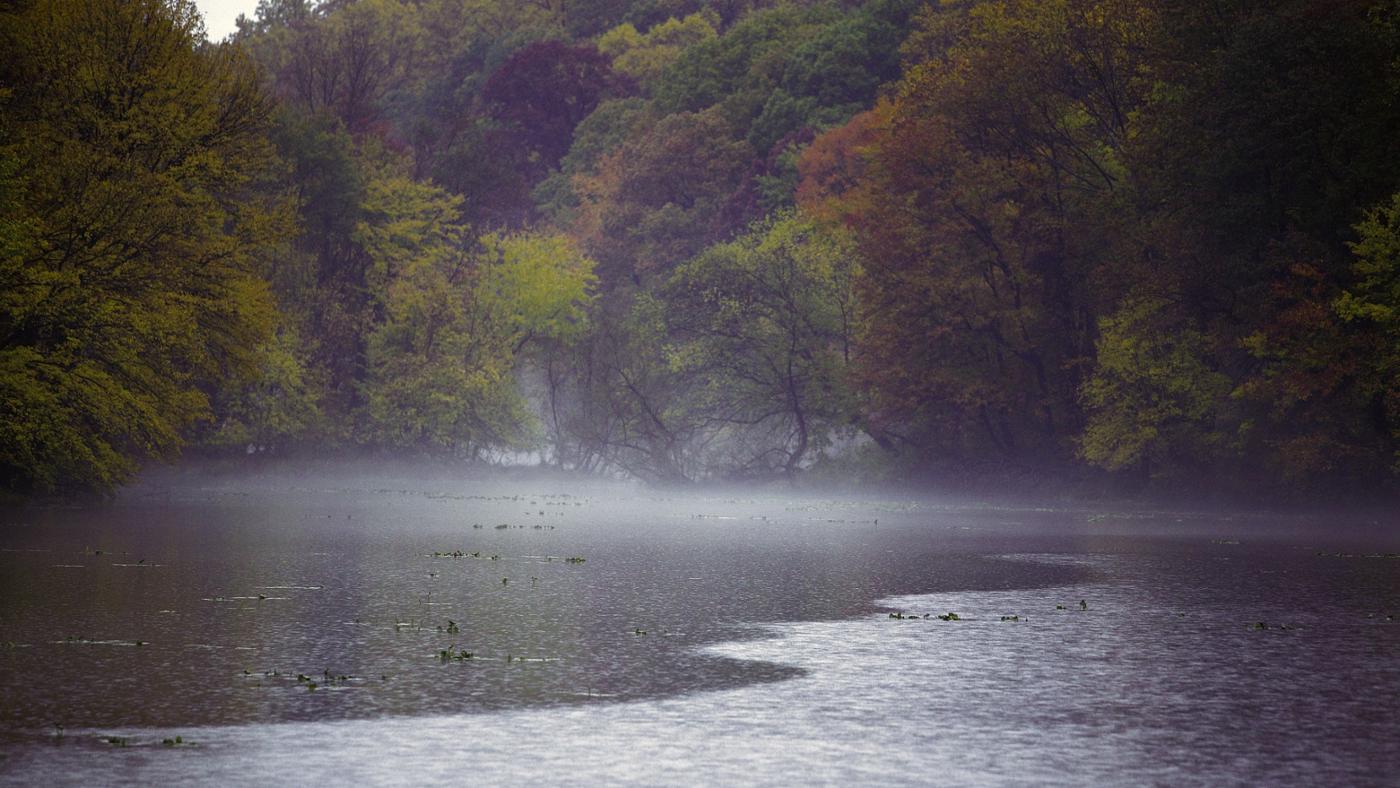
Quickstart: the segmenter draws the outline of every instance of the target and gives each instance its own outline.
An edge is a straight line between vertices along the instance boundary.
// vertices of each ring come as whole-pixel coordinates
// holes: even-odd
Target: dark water
[[[452,780],[417,760],[426,741],[455,752],[466,746],[448,732],[465,727],[535,730],[534,740],[471,735],[475,763],[497,762],[496,782],[542,778],[518,763],[541,763],[540,736],[578,765],[594,754],[670,742],[638,772],[614,754],[575,776],[608,780],[785,782],[779,751],[832,765],[828,779],[918,783],[932,777],[909,752],[961,744],[959,781],[1009,778],[1252,782],[1263,773],[1308,782],[1388,782],[1399,766],[1400,630],[1400,564],[1394,523],[946,506],[930,501],[764,496],[666,496],[626,487],[565,488],[551,481],[475,484],[440,478],[304,479],[275,474],[244,482],[190,475],[155,480],[110,505],[6,512],[0,543],[0,779],[111,777],[264,781],[312,767],[308,751],[276,741],[348,737],[322,768],[392,782],[409,756],[427,779]],[[205,748],[160,748],[161,739],[183,732]],[[962,622],[921,617],[958,608]],[[1059,763],[1064,748],[1097,759]],[[868,747],[872,730],[899,752]],[[890,620],[891,605],[920,619]],[[284,771],[248,772],[252,760]],[[443,650],[474,657],[442,661]]]

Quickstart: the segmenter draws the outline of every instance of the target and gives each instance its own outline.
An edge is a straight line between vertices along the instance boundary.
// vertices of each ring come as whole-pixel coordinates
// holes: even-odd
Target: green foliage
[[[724,115],[743,125],[756,114],[781,73],[782,64],[799,45],[827,23],[839,19],[840,13],[833,4],[819,3],[807,8],[784,4],[749,14],[719,38],[703,41],[683,51],[680,58],[666,69],[653,91],[661,111],[669,113],[684,111],[696,112],[718,104],[724,104]]]
[[[1198,331],[1182,326],[1170,326],[1160,323],[1167,306],[1159,300],[1141,300],[1126,304],[1112,315],[1101,319],[1095,370],[1080,392],[1088,415],[1080,449],[1085,460],[1111,470],[1152,466],[1207,468],[1218,450],[1216,444],[1230,436],[1221,434],[1214,418],[1231,391],[1230,379],[1209,367],[1208,339]]]
[[[301,356],[305,344],[292,329],[284,329],[257,350],[260,360],[257,380],[247,385],[221,394],[213,405],[219,420],[215,429],[202,440],[205,445],[218,448],[267,451],[326,437],[319,398],[324,386],[307,368],[306,362]]]
[[[0,485],[16,491],[108,490],[131,472],[140,458],[169,455],[181,444],[181,429],[208,415],[208,390],[256,374],[259,346],[269,334],[273,316],[267,285],[257,276],[261,258],[286,231],[280,204],[258,192],[266,183],[272,153],[265,134],[270,112],[251,69],[237,50],[226,46],[195,48],[203,33],[192,7],[154,2],[64,2],[53,0],[0,13],[3,82],[14,87],[5,104],[4,221],[0,242],[0,432]]]
[[[675,271],[666,289],[673,343],[668,352],[673,368],[697,371],[701,385],[691,388],[692,407],[723,432],[723,456],[705,461],[711,472],[760,476],[777,470],[792,476],[837,433],[847,430],[858,420],[856,402],[847,380],[856,311],[852,284],[858,270],[853,242],[846,234],[817,227],[808,219],[787,215],[777,219],[732,242],[712,247]]]
[[[476,251],[468,250],[464,228],[454,222],[459,200],[434,187],[399,177],[371,183],[367,212],[370,218],[356,232],[373,265],[370,281],[384,318],[368,336],[364,429],[366,437],[379,444],[472,456],[488,448],[521,448],[532,439],[532,420],[514,383],[517,356],[536,340],[565,337],[580,330],[592,280],[592,262],[577,254],[567,240],[557,236],[485,236]]]
[[[1400,126],[1400,27],[1394,2],[1119,0],[812,0],[581,0],[523,3],[500,0],[263,0],[228,45],[208,45],[189,2],[30,0],[0,14],[0,487],[20,493],[112,488],[146,457],[170,456],[189,437],[222,448],[361,444],[465,456],[540,446],[558,465],[673,482],[719,476],[906,474],[925,468],[1103,469],[1160,483],[1212,479],[1229,486],[1383,485],[1400,467],[1400,183],[1393,131]]]
[[[1344,321],[1364,324],[1377,338],[1376,348],[1368,355],[1365,373],[1362,377],[1364,389],[1373,405],[1373,411],[1382,414],[1388,434],[1388,446],[1394,459],[1393,470],[1400,474],[1400,192],[1386,203],[1368,212],[1357,228],[1358,240],[1350,246],[1355,256],[1353,267],[1356,284],[1339,298],[1334,307]]]
[[[696,13],[681,19],[672,18],[649,29],[645,34],[639,33],[631,23],[625,23],[607,32],[598,39],[598,49],[613,58],[613,69],[631,77],[644,87],[648,87],[656,82],[665,68],[677,60],[687,48],[716,38],[717,34],[713,20],[702,14]]]
[[[1345,319],[1371,322],[1382,331],[1396,352],[1380,362],[1381,369],[1387,373],[1400,374],[1400,192],[1386,203],[1368,212],[1356,228],[1359,239],[1350,245],[1355,257],[1352,267],[1357,283],[1337,301],[1336,310]]]

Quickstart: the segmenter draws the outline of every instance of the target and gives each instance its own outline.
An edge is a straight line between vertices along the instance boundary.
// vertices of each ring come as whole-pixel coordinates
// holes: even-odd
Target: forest
[[[820,480],[1089,485],[1136,493],[1393,494],[1400,483],[1400,0],[327,0],[265,0],[228,40],[211,42],[187,0],[16,0],[0,9],[0,490],[17,497],[110,493],[146,464],[184,454],[282,456],[367,452],[483,463],[521,462],[657,482]]]

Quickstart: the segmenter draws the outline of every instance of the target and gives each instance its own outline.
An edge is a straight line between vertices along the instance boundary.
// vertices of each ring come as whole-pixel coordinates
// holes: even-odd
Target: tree
[[[580,201],[573,229],[600,264],[600,274],[606,287],[666,272],[723,233],[715,224],[727,199],[733,193],[753,154],[745,142],[733,139],[733,129],[714,109],[703,112],[671,114],[638,130],[616,150],[600,159],[595,172],[576,176],[573,187]]]
[[[1230,378],[1210,367],[1209,338],[1194,328],[1160,324],[1172,312],[1164,301],[1147,299],[1126,303],[1118,312],[1101,320],[1094,374],[1084,383],[1081,394],[1088,416],[1081,443],[1083,458],[1108,470],[1137,469],[1146,480],[1156,468],[1169,473],[1190,467],[1206,479],[1213,459],[1222,453],[1216,444],[1235,438],[1217,419],[1232,389]]]
[[[310,113],[329,112],[355,134],[376,129],[383,121],[387,102],[395,92],[403,89],[422,42],[417,6],[397,0],[360,0],[318,15],[292,15],[289,27],[273,28],[273,35],[261,43],[253,42],[263,64],[273,75],[277,95]]]
[[[697,12],[680,19],[674,17],[652,27],[643,35],[630,23],[625,23],[608,31],[598,39],[598,50],[612,58],[612,68],[628,76],[645,88],[655,83],[667,66],[676,61],[688,47],[717,38],[713,18]]]
[[[735,241],[710,248],[676,270],[665,289],[672,340],[668,354],[673,367],[694,372],[702,383],[692,388],[688,406],[704,419],[709,447],[704,463],[708,472],[732,476],[766,476],[776,472],[791,477],[838,432],[850,430],[858,421],[856,402],[847,377],[855,334],[854,278],[859,271],[851,238],[838,231],[820,228],[804,217],[785,215],[759,226]]]
[[[286,233],[283,208],[268,190],[272,152],[265,138],[270,112],[252,69],[233,45],[203,46],[199,16],[191,4],[151,0],[75,2],[47,0],[0,12],[0,45],[7,51],[0,73],[11,91],[5,106],[4,227],[0,276],[0,486],[24,493],[109,489],[131,473],[141,458],[168,456],[180,446],[182,430],[209,414],[209,392],[222,384],[256,374],[257,348],[269,335],[274,310],[266,286],[257,275],[260,257]]]
[[[1393,459],[1392,473],[1400,473],[1400,192],[1389,201],[1367,212],[1357,229],[1359,238],[1351,247],[1355,257],[1353,268],[1357,283],[1334,303],[1336,311],[1345,322],[1364,324],[1373,340],[1366,354],[1361,389],[1368,402],[1366,410],[1381,436],[1381,448]]]
[[[558,40],[532,43],[517,51],[490,76],[483,89],[483,98],[491,108],[492,117],[504,126],[513,142],[516,168],[535,174],[532,180],[537,180],[554,167],[569,149],[574,128],[591,113],[614,82],[608,58],[591,46],[570,46]]]
[[[907,70],[894,98],[814,143],[802,159],[801,205],[855,229],[867,266],[859,284],[864,318],[859,365],[880,425],[905,437],[930,458],[997,457],[1001,462],[1065,460],[1081,420],[1076,394],[1086,362],[1094,353],[1095,314],[1115,294],[1113,267],[1131,270],[1137,251],[1118,242],[1128,191],[1120,155],[1134,107],[1142,103],[1142,40],[1154,27],[1144,5],[1125,2],[1011,2],[978,4],[949,49]],[[956,8],[922,20],[927,25],[964,13]]]
[[[368,338],[368,375],[365,382],[364,436],[376,444],[473,456],[488,448],[525,448],[533,438],[532,420],[516,386],[516,366],[533,342],[563,338],[578,330],[590,295],[592,263],[559,236],[484,236],[470,249],[463,227],[454,222],[459,200],[434,187],[398,177],[371,184],[368,216],[356,234],[374,263],[371,287],[378,295],[382,318]]]
[[[572,376],[564,388],[566,410],[556,418],[561,464],[568,456],[574,467],[586,470],[620,470],[638,479],[670,484],[690,482],[703,470],[693,461],[704,419],[685,404],[696,377],[686,370],[674,368],[659,351],[668,339],[664,302],[644,291],[598,301],[592,315],[592,328],[573,348]]]

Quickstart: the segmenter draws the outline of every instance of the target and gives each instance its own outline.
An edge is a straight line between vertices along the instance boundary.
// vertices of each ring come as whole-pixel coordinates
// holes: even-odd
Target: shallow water
[[[0,535],[0,781],[285,783],[319,775],[375,781],[852,783],[1005,781],[1391,784],[1400,767],[1400,628],[1400,563],[1394,524],[1293,519],[960,506],[913,500],[832,500],[778,495],[666,496],[616,485],[566,490],[546,481],[484,485],[446,479],[296,480],[274,475],[251,481],[187,476],[141,486],[110,506],[7,513]],[[444,648],[473,658],[442,662]]]

